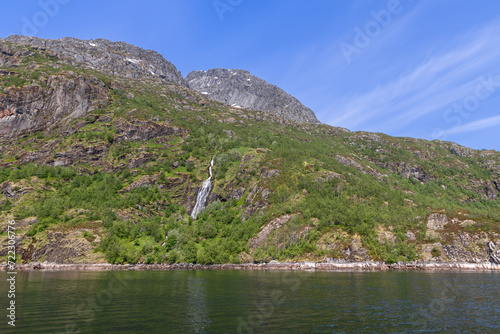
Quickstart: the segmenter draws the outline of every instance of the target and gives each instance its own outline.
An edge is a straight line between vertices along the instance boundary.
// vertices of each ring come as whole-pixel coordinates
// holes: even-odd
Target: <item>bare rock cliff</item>
[[[304,106],[300,101],[276,86],[272,85],[261,79],[252,75],[247,71],[242,70],[212,69],[207,71],[196,71],[189,73],[186,79],[189,87],[202,93],[215,100],[232,106],[254,110],[267,112],[301,123],[319,123],[315,115],[312,110]]]
[[[4,89],[0,96],[0,136],[15,136],[42,130],[50,130],[62,122],[82,117],[106,102],[108,98],[108,90],[103,83],[95,78],[79,75],[72,72],[66,72],[58,75],[49,76],[42,85],[32,84],[20,87],[11,86]]]

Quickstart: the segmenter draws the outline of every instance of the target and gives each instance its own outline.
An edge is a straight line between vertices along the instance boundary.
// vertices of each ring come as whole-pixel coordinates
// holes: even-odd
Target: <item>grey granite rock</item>
[[[122,42],[113,42],[104,39],[86,40],[82,40],[68,37],[55,40],[44,39],[17,35],[12,35],[3,41],[29,46],[35,49],[43,49],[52,51],[59,57],[63,58],[73,65],[81,65],[111,74],[134,78],[158,78],[167,81],[185,85],[185,82],[180,73],[173,64],[165,60],[163,56],[156,52],[151,50],[147,50]]]
[[[313,111],[306,107],[298,100],[279,88],[259,78],[252,75],[247,71],[243,70],[213,69],[206,71],[195,71],[188,74],[186,81],[190,88],[198,91],[214,100],[227,104],[231,106],[267,112],[301,123],[319,123]]]
[[[109,89],[105,87],[104,83],[95,78],[82,76],[68,72],[49,77],[43,82],[43,86],[36,84],[25,85],[21,87],[12,86],[5,88],[0,96],[0,136],[12,137],[38,131],[49,130],[64,122],[83,117],[87,115],[101,105],[106,103],[108,99]]]

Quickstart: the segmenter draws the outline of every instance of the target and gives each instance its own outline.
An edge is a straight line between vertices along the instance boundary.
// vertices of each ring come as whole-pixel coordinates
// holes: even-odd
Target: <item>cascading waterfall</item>
[[[209,178],[204,181],[198,193],[196,203],[194,208],[191,214],[192,219],[196,219],[198,214],[200,214],[204,212],[206,208],[207,202],[207,198],[211,190],[212,166],[213,168],[213,159],[212,159],[210,164],[209,171]]]

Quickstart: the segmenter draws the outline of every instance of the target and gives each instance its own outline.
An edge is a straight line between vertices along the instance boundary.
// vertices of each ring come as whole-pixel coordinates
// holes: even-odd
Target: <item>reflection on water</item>
[[[19,272],[17,279],[16,308],[17,316],[15,333],[298,333],[349,333],[353,332],[416,333],[500,333],[500,305],[497,294],[500,278],[499,273],[417,272],[320,272],[256,271],[152,271],[146,272],[116,271],[112,272]],[[7,284],[0,284],[0,302],[5,303]],[[4,320],[0,325],[0,333],[14,333]],[[0,279],[4,282],[7,274],[1,272]]]
[[[197,333],[201,333],[205,332],[205,326],[209,323],[207,301],[207,297],[205,289],[205,282],[203,278],[197,278],[190,276],[187,280],[187,296],[188,318],[189,326],[192,332]]]

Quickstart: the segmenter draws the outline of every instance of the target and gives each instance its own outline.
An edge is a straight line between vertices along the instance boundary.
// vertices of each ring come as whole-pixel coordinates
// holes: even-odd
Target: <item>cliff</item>
[[[189,73],[186,79],[189,87],[202,93],[215,100],[237,108],[243,108],[271,113],[296,122],[307,123],[319,123],[313,111],[303,105],[295,98],[276,86],[272,85],[261,79],[252,75],[247,71],[242,70],[212,69],[207,71],[197,71]]]

